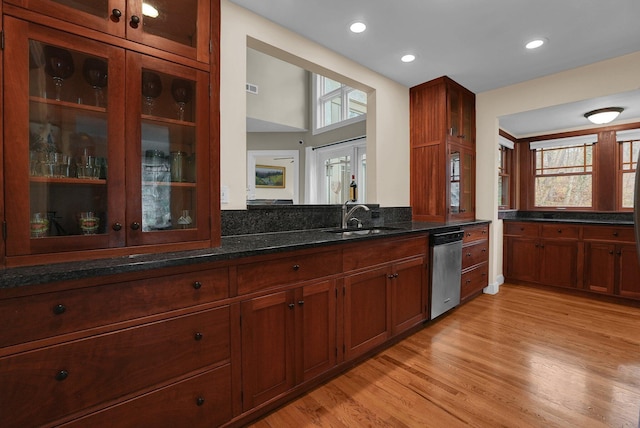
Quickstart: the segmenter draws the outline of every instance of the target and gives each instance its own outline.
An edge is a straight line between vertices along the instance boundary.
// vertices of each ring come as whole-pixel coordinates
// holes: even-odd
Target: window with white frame
[[[367,111],[367,93],[350,87],[342,83],[321,75],[313,74],[314,87],[314,133],[322,132],[365,119]]]
[[[585,136],[530,142],[530,149],[535,151],[534,162],[535,169],[534,180],[535,191],[534,202],[534,207],[577,208],[589,208],[593,206],[593,159],[594,145],[597,141],[597,135],[585,135]]]
[[[640,129],[633,129],[635,130],[621,131],[616,132],[616,138],[619,144],[618,184],[620,187],[620,204],[619,208],[623,210],[633,209],[634,205],[634,195],[635,177],[637,169],[637,162],[640,151]]]

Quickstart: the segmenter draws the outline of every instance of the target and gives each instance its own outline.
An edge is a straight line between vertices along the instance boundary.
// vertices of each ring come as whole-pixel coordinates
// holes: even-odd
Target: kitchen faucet
[[[361,208],[365,210],[365,211],[369,211],[369,209],[366,205],[360,204],[353,206],[349,211],[347,204],[352,200],[346,200],[342,207],[342,218],[341,229],[347,229],[349,220],[350,220],[352,215],[357,209]]]

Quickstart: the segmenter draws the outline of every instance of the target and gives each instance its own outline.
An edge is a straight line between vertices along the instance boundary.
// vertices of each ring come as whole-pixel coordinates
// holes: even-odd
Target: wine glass
[[[95,96],[95,104],[98,108],[102,104],[103,96],[103,88],[107,87],[108,79],[108,69],[106,61],[98,58],[91,57],[85,59],[83,66],[83,76],[86,82],[94,88]]]
[[[154,99],[160,95],[162,91],[162,83],[159,75],[153,72],[147,71],[142,71],[142,93],[144,97],[145,101],[146,110],[146,114],[151,115],[154,105]]]
[[[56,89],[56,100],[61,101],[61,91],[64,80],[72,76],[75,70],[72,56],[69,51],[61,48],[47,45],[48,46],[44,46],[45,64],[45,72],[53,78]]]
[[[181,79],[174,79],[172,82],[171,91],[172,95],[178,106],[178,116],[179,120],[184,121],[184,116],[185,104],[191,100],[192,95],[192,91],[191,82],[187,80]]]

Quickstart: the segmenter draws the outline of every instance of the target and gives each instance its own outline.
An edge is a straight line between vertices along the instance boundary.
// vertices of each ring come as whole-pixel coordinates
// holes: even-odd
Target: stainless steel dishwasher
[[[460,302],[461,273],[462,253],[462,240],[464,235],[463,231],[457,230],[438,233],[430,234],[430,252],[431,256],[430,271],[430,308],[431,310],[430,319],[434,319],[451,309],[457,306]]]

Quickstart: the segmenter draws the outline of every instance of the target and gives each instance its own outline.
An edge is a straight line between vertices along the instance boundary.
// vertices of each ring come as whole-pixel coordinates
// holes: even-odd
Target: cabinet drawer
[[[476,244],[466,246],[462,248],[462,268],[463,270],[480,263],[488,261],[488,241],[481,241]]]
[[[221,367],[123,403],[62,425],[66,428],[82,428],[86,427],[99,428],[110,428],[114,426],[114,421],[126,421],[126,426],[137,427],[160,427],[165,426],[212,427],[219,426],[231,419],[231,373],[230,364]]]
[[[216,309],[162,321],[53,346],[0,359],[0,401],[4,408],[13,410],[2,415],[4,427],[23,427],[38,426],[89,407],[109,401],[216,363],[228,362],[230,355],[230,318],[228,306]]]
[[[318,253],[303,254],[240,265],[237,268],[237,282],[239,294],[244,294],[275,286],[284,285],[340,273],[342,262],[342,254],[340,249]]]
[[[533,237],[537,237],[539,233],[539,224],[531,222],[506,222],[504,229],[506,235],[529,236]]]
[[[7,346],[94,327],[132,319],[229,297],[228,268],[219,268],[140,280],[37,295],[4,300],[0,301],[0,325],[11,326],[5,329],[0,337],[0,346]]]
[[[407,239],[398,239],[382,241],[364,241],[356,246],[350,247],[344,250],[344,270],[348,271],[390,262],[401,259],[417,256],[424,256],[427,252],[427,241],[426,235]]]
[[[610,241],[631,242],[635,242],[634,230],[632,226],[624,227],[626,226],[585,226],[583,233],[583,240],[601,240]]]
[[[483,225],[479,226],[465,227],[464,230],[464,234],[463,243],[471,242],[479,240],[484,240],[488,239],[489,229],[489,225]]]
[[[573,225],[559,224],[543,224],[542,229],[541,236],[547,238],[556,238],[575,239],[579,239],[580,235],[580,226]]]
[[[484,264],[462,274],[461,279],[461,298],[462,300],[488,286],[488,264]]]

